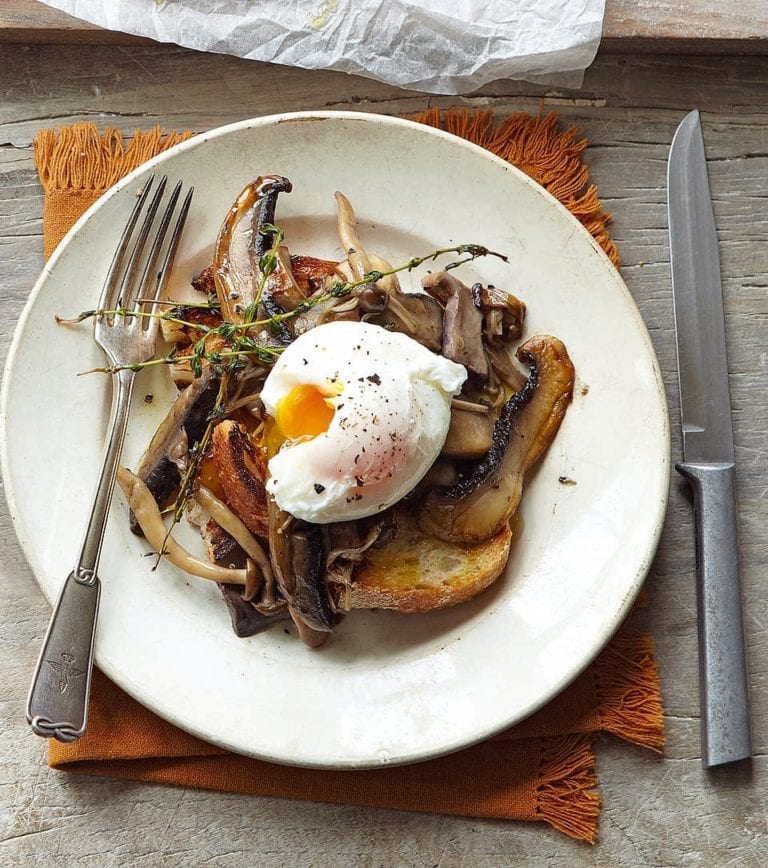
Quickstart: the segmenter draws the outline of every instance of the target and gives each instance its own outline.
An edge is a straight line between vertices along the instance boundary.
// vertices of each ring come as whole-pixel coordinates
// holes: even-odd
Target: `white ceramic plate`
[[[74,563],[94,487],[108,414],[108,385],[100,375],[75,376],[102,363],[88,327],[56,327],[53,314],[71,315],[93,306],[136,186],[156,169],[195,185],[196,195],[175,271],[180,285],[207,262],[224,213],[244,184],[261,173],[282,173],[294,182],[294,193],[280,197],[278,219],[293,250],[342,259],[335,234],[333,192],[345,190],[356,207],[367,246],[395,262],[453,243],[478,242],[509,254],[510,264],[484,259],[458,273],[468,283],[479,279],[507,288],[528,303],[526,334],[551,333],[565,341],[578,372],[575,398],[556,440],[528,485],[522,507],[524,533],[515,544],[506,575],[478,599],[454,609],[422,616],[358,612],[347,618],[323,650],[310,651],[280,626],[248,640],[236,639],[216,586],[185,576],[166,563],[152,574],[141,543],[128,530],[124,500],[117,493],[100,568],[104,586],[95,659],[102,670],[135,698],[169,721],[215,744],[268,760],[317,767],[362,767],[421,760],[472,744],[527,716],[568,684],[605,645],[630,607],[656,549],[666,505],[669,468],[668,419],[657,363],[645,327],[617,271],[582,226],[543,189],[503,161],[460,139],[404,120],[354,113],[303,113],[250,120],[203,134],[160,156],[110,190],[75,226],[44,269],[19,324],[4,376],[2,466],[10,509],[21,544],[45,594],[51,601]],[[134,465],[173,398],[165,372],[140,374],[123,462]]]

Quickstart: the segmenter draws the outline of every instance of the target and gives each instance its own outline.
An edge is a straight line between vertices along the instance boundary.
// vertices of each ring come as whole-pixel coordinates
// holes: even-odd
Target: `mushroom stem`
[[[242,585],[246,585],[247,573],[246,569],[228,569],[197,558],[179,544],[168,534],[159,509],[149,489],[141,479],[126,468],[122,467],[117,470],[117,481],[123,491],[148,543],[157,551],[166,556],[170,562],[189,574],[208,580],[224,583]]]
[[[457,398],[453,398],[451,401],[452,408],[455,409],[474,413],[482,415],[486,415],[489,413],[489,409],[488,405],[464,400]]]
[[[269,583],[273,577],[271,565],[269,559],[261,545],[236,514],[220,500],[213,495],[211,491],[201,485],[194,494],[195,499],[224,530],[232,536],[246,553],[259,567],[265,580]]]
[[[351,204],[345,195],[337,191],[335,195],[337,206],[337,230],[344,250],[348,257],[348,261],[355,278],[359,280],[372,270],[371,263],[359,237],[357,229],[357,220]]]

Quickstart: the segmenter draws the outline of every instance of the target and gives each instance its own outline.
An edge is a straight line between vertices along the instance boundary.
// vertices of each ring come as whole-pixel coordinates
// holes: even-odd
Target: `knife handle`
[[[752,756],[748,684],[740,580],[739,575],[734,463],[683,463],[676,464],[676,470],[691,483],[694,494],[696,533],[697,591],[702,758],[705,768],[737,761]]]

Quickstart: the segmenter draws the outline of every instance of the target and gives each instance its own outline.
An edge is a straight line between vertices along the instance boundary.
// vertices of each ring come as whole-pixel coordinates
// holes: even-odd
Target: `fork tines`
[[[154,186],[155,176],[151,175],[137,193],[137,199],[120,239],[108,272],[98,304],[100,310],[123,309],[137,311],[150,309],[154,311],[167,283],[169,273],[191,202],[194,188],[189,188],[178,212],[167,245],[165,241],[182,191],[182,181],[176,183],[161,215],[159,224],[149,249],[147,242],[167,187],[167,175],[160,178],[137,233],[136,227]]]

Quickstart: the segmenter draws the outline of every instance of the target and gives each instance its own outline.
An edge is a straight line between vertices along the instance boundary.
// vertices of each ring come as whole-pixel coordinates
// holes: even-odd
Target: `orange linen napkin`
[[[523,723],[481,744],[446,757],[409,766],[365,771],[316,771],[274,765],[226,752],[191,736],[153,715],[98,672],[94,674],[88,732],[73,746],[50,741],[49,761],[53,769],[260,795],[471,816],[544,821],[574,838],[595,842],[599,803],[591,742],[593,734],[601,731],[658,751],[663,746],[663,722],[658,680],[650,637],[624,627],[591,666],[555,700]],[[582,221],[617,265],[618,253],[605,228],[609,218],[601,206],[580,155],[586,145],[573,130],[559,131],[556,115],[536,119],[519,113],[495,125],[489,112],[440,112],[432,109],[416,118],[468,138],[509,160],[547,188]],[[42,131],[35,141],[35,157],[45,191],[44,220],[45,253],[47,257],[76,218],[112,184],[137,165],[191,134],[138,131],[128,144],[115,129],[100,135],[92,124]]]

